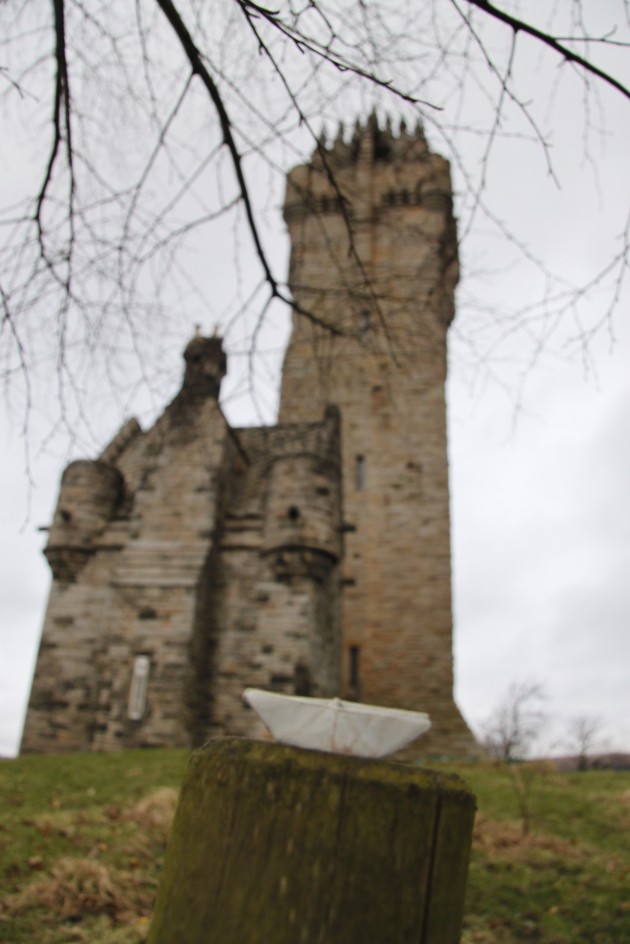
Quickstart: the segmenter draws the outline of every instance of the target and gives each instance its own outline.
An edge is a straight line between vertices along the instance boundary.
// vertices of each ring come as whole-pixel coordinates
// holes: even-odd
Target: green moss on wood
[[[149,944],[329,944],[363,944],[367,941],[391,944],[452,944],[459,940],[465,880],[475,801],[459,779],[405,766],[293,749],[285,746],[230,738],[215,741],[192,756],[180,799],[158,895]]]

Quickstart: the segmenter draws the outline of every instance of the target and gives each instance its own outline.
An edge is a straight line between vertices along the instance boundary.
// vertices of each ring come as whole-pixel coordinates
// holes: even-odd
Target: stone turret
[[[329,407],[324,424],[294,431],[287,429],[284,443],[275,453],[269,469],[265,524],[263,532],[263,552],[275,556],[274,566],[278,574],[309,573],[315,580],[339,562],[342,548],[339,514],[340,503],[339,454],[339,424],[338,411],[333,407]]]
[[[109,523],[124,494],[124,480],[119,470],[101,461],[79,460],[70,464],[63,473],[58,501],[45,550],[45,554],[55,578],[63,582],[73,582],[95,549],[94,541]]]
[[[217,337],[207,338],[197,335],[189,342],[184,351],[185,369],[182,391],[188,396],[192,395],[201,397],[208,396],[218,398],[222,379],[225,375],[227,362],[221,339]]]

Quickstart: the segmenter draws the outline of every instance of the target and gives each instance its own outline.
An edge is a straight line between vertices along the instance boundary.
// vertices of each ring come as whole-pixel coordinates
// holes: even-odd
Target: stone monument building
[[[346,142],[341,138],[289,174],[284,211],[291,238],[290,283],[297,309],[283,371],[279,426],[235,430],[224,419],[218,400],[226,363],[220,339],[196,337],[186,346],[183,387],[149,431],[130,420],[96,461],[75,461],[65,470],[46,550],[53,580],[22,745],[24,751],[110,750],[142,746],[188,746],[220,733],[260,736],[261,725],[240,697],[245,686],[317,696],[334,696],[430,712],[434,727],[418,750],[451,755],[475,753],[475,743],[453,700],[450,540],[445,398],[446,340],[459,268],[448,162],[428,149],[422,132],[381,130],[373,117]]]

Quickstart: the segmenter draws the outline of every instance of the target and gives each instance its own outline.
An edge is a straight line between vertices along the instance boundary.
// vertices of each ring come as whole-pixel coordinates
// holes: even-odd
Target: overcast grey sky
[[[604,325],[584,348],[571,310],[561,318],[527,320],[522,311],[539,290],[528,269],[515,264],[513,248],[481,219],[462,236],[463,279],[459,294],[459,312],[451,340],[451,363],[448,387],[451,471],[456,688],[459,704],[473,728],[487,716],[512,681],[534,680],[546,686],[550,719],[543,746],[560,749],[569,719],[578,715],[601,716],[606,746],[630,750],[630,494],[630,325],[627,288],[623,289],[612,322]],[[554,113],[553,151],[561,187],[548,176],[540,149],[517,139],[498,143],[488,167],[488,195],[518,236],[554,269],[576,284],[605,264],[619,244],[613,238],[622,231],[630,205],[627,170],[630,153],[629,106],[609,94],[602,95],[605,131],[585,152],[578,89]],[[0,469],[0,755],[16,753],[50,578],[41,550],[45,538],[36,528],[50,521],[60,475],[68,456],[86,454],[86,446],[70,446],[62,430],[29,456],[32,485],[27,484],[19,412],[0,426],[3,459]],[[181,317],[170,329],[164,367],[168,374],[161,402],[153,402],[154,412],[168,400],[178,375],[181,351],[200,316],[182,303]],[[121,420],[105,396],[91,407],[95,432],[92,456]],[[579,317],[594,325],[602,311],[602,294],[595,288],[583,298]],[[455,163],[456,211],[465,224],[471,207],[460,170]],[[494,304],[498,328],[492,332],[476,315],[479,297]],[[544,96],[549,75],[532,58],[532,92]],[[243,403],[226,399],[225,408],[234,423],[243,423]],[[437,127],[428,129],[433,149],[446,153]],[[220,230],[207,246],[215,256],[224,249]],[[463,157],[479,161],[479,142],[473,139]],[[282,233],[278,211],[268,225]],[[215,318],[209,313],[202,329],[211,332]],[[33,416],[34,433],[45,427],[37,414]],[[286,253],[286,243],[278,236],[278,254]],[[505,332],[515,318],[520,329]]]
[[[630,748],[630,591],[627,580],[630,566],[630,438],[630,336],[625,324],[612,354],[601,350],[598,357],[599,383],[585,381],[578,370],[558,367],[556,372],[536,373],[526,398],[527,414],[520,417],[513,432],[493,407],[491,394],[474,410],[454,378],[450,385],[452,513],[453,517],[457,695],[470,720],[483,720],[512,680],[539,680],[548,691],[550,722],[544,743],[562,750],[569,721],[578,715],[599,716],[605,722],[602,743],[626,749]]]

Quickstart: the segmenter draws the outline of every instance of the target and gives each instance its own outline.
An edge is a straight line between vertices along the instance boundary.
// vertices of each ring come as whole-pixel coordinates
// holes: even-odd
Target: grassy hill
[[[30,756],[0,763],[0,941],[23,944],[137,944],[145,940],[177,792],[187,763],[185,751],[164,750],[102,755]],[[510,766],[486,763],[447,766],[460,774],[477,794],[479,808],[470,870],[463,944],[626,944],[630,939],[630,772],[560,773],[545,765]]]

